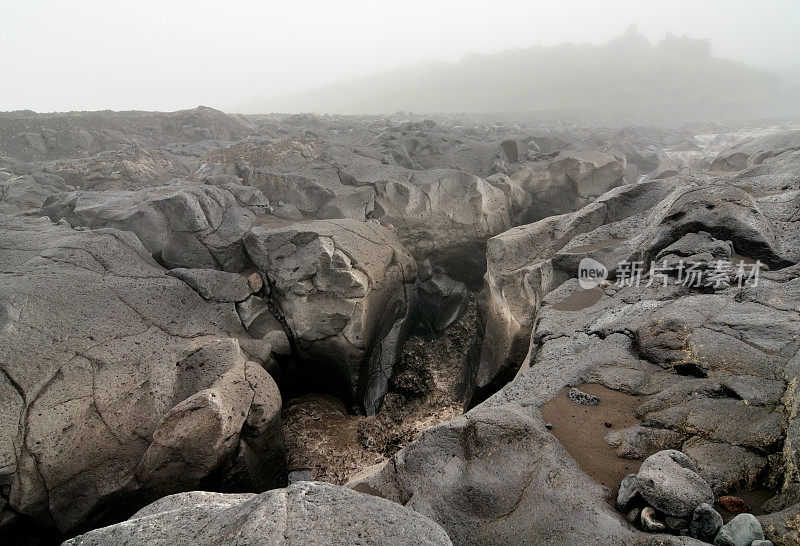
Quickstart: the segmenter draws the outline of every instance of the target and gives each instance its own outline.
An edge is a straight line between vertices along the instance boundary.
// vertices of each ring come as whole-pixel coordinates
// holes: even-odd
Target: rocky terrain
[[[800,132],[796,124],[775,121],[648,126],[606,126],[497,116],[239,116],[203,107],[182,112],[1,113],[0,123],[0,537],[16,544],[420,543],[425,544],[799,544],[800,531]],[[586,263],[604,275],[586,287]]]

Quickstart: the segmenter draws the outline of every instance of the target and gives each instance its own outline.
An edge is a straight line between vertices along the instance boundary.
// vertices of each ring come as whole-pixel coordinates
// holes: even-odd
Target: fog
[[[109,2],[3,1],[0,5],[0,74],[0,110],[32,109],[38,112],[109,109],[175,110],[202,104],[234,112],[266,111],[284,105],[289,109],[314,108],[314,102],[292,104],[285,95],[429,61],[455,63],[469,53],[490,54],[510,49],[563,44],[602,44],[624,33],[631,23],[653,44],[668,32],[711,41],[713,56],[740,61],[784,75],[784,87],[798,74],[800,2],[785,0],[768,2],[732,1],[645,1],[639,0],[542,2],[506,0],[483,2],[412,0],[404,2],[347,1],[265,2],[235,1],[170,1]]]

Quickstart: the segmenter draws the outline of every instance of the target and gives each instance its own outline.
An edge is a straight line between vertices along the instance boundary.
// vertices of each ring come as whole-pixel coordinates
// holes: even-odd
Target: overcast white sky
[[[468,52],[490,53],[510,48],[576,42],[601,43],[621,34],[631,22],[654,42],[667,32],[711,39],[714,55],[741,60],[766,68],[800,64],[800,0],[573,0],[405,1],[351,0],[328,1],[162,0],[112,1],[0,0],[0,110],[29,109],[40,111],[115,109],[173,110],[202,104],[232,111],[254,97],[267,97],[427,60],[455,61]]]

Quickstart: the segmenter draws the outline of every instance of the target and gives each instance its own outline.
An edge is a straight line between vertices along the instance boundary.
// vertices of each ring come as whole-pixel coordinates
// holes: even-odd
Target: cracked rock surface
[[[253,224],[256,215],[269,206],[269,202],[257,189],[237,184],[227,184],[221,187],[180,182],[174,184],[133,191],[76,191],[52,198],[45,203],[44,212],[55,221],[64,219],[72,225],[91,228],[112,227],[135,233],[145,247],[159,263],[168,268],[206,268],[237,272],[245,268],[249,263],[243,249],[242,238]]]
[[[232,303],[207,302],[180,280],[166,274],[131,232],[105,228],[79,232],[41,219],[0,217],[0,371],[0,417],[0,481],[2,485],[3,519],[31,521],[68,532],[171,492],[210,486],[234,489],[277,486],[285,482],[285,459],[280,421],[281,395],[269,374],[241,350],[239,343],[259,343],[245,331]]]
[[[244,244],[255,265],[270,281],[270,298],[277,304],[294,338],[296,348],[310,374],[320,375],[319,380],[335,382],[340,397],[350,404],[357,404],[368,414],[374,414],[384,395],[408,327],[407,321],[415,300],[416,264],[391,231],[374,221],[362,222],[349,219],[310,222],[274,229],[256,227],[247,234]]]
[[[796,130],[742,128],[676,127],[597,127],[523,119],[492,123],[481,117],[230,115],[204,107],[173,113],[0,114],[0,538],[11,528],[33,537],[47,529],[76,544],[267,542],[475,544],[689,544],[694,515],[714,515],[713,498],[755,491],[773,497],[744,521],[778,545],[800,544],[800,434],[798,382],[800,377],[800,155]],[[761,262],[759,283],[737,286],[726,269],[712,282],[690,286],[675,285],[683,261],[705,272]],[[585,290],[576,279],[583,258],[591,258],[608,270],[608,280]],[[622,261],[659,262],[660,276],[644,271],[641,285],[622,285]],[[350,490],[312,482],[286,486],[288,458],[293,481],[312,477],[349,483]],[[676,455],[663,465],[641,463],[664,449]],[[552,418],[560,400],[569,405],[563,421]],[[611,482],[605,463],[625,472]]]
[[[781,194],[781,205],[762,206],[762,201],[722,180],[674,180],[646,182],[614,189],[580,211],[516,228],[490,240],[484,299],[485,325],[483,352],[476,374],[476,392],[504,373],[512,380],[468,413],[429,430],[383,465],[349,483],[352,488],[392,499],[434,518],[457,543],[508,543],[520,540],[540,544],[612,543],[617,544],[667,543],[690,539],[640,533],[607,503],[608,494],[577,465],[545,425],[540,409],[562,389],[590,383],[636,396],[641,402],[635,410],[638,426],[609,436],[619,455],[640,458],[668,443],[686,462],[703,488],[687,507],[659,506],[684,516],[692,503],[713,500],[712,492],[722,494],[767,483],[778,489],[797,481],[796,416],[800,324],[800,272],[790,238],[797,236],[797,228],[782,230],[786,215],[775,210],[798,210],[796,191]],[[771,264],[772,271],[762,270],[758,285],[685,286],[644,281],[640,286],[620,286],[613,282],[619,261],[649,260],[674,243],[701,245],[689,255],[701,254],[708,237],[732,246],[736,253]],[[762,517],[767,538],[782,544],[791,544],[791,526],[800,509],[797,503],[785,511]],[[609,267],[611,280],[589,292],[577,285],[577,265],[582,257],[591,257]],[[521,365],[503,364],[521,358]]]

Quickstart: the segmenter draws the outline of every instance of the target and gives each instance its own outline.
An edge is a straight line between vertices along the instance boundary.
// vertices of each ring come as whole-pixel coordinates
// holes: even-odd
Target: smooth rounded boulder
[[[697,474],[695,464],[684,454],[675,450],[664,450],[648,457],[642,464],[637,477],[636,486],[640,493],[647,503],[665,514],[677,517],[690,517],[697,506],[703,503],[713,504],[714,496],[710,486]]]
[[[299,482],[284,489],[271,490],[261,494],[227,494],[192,492],[162,498],[139,512],[125,522],[92,531],[65,542],[63,546],[98,546],[110,544],[133,546],[213,546],[223,544],[273,545],[340,544],[389,544],[415,546],[443,546],[452,544],[444,530],[431,520],[396,503],[330,484],[317,482]]]

